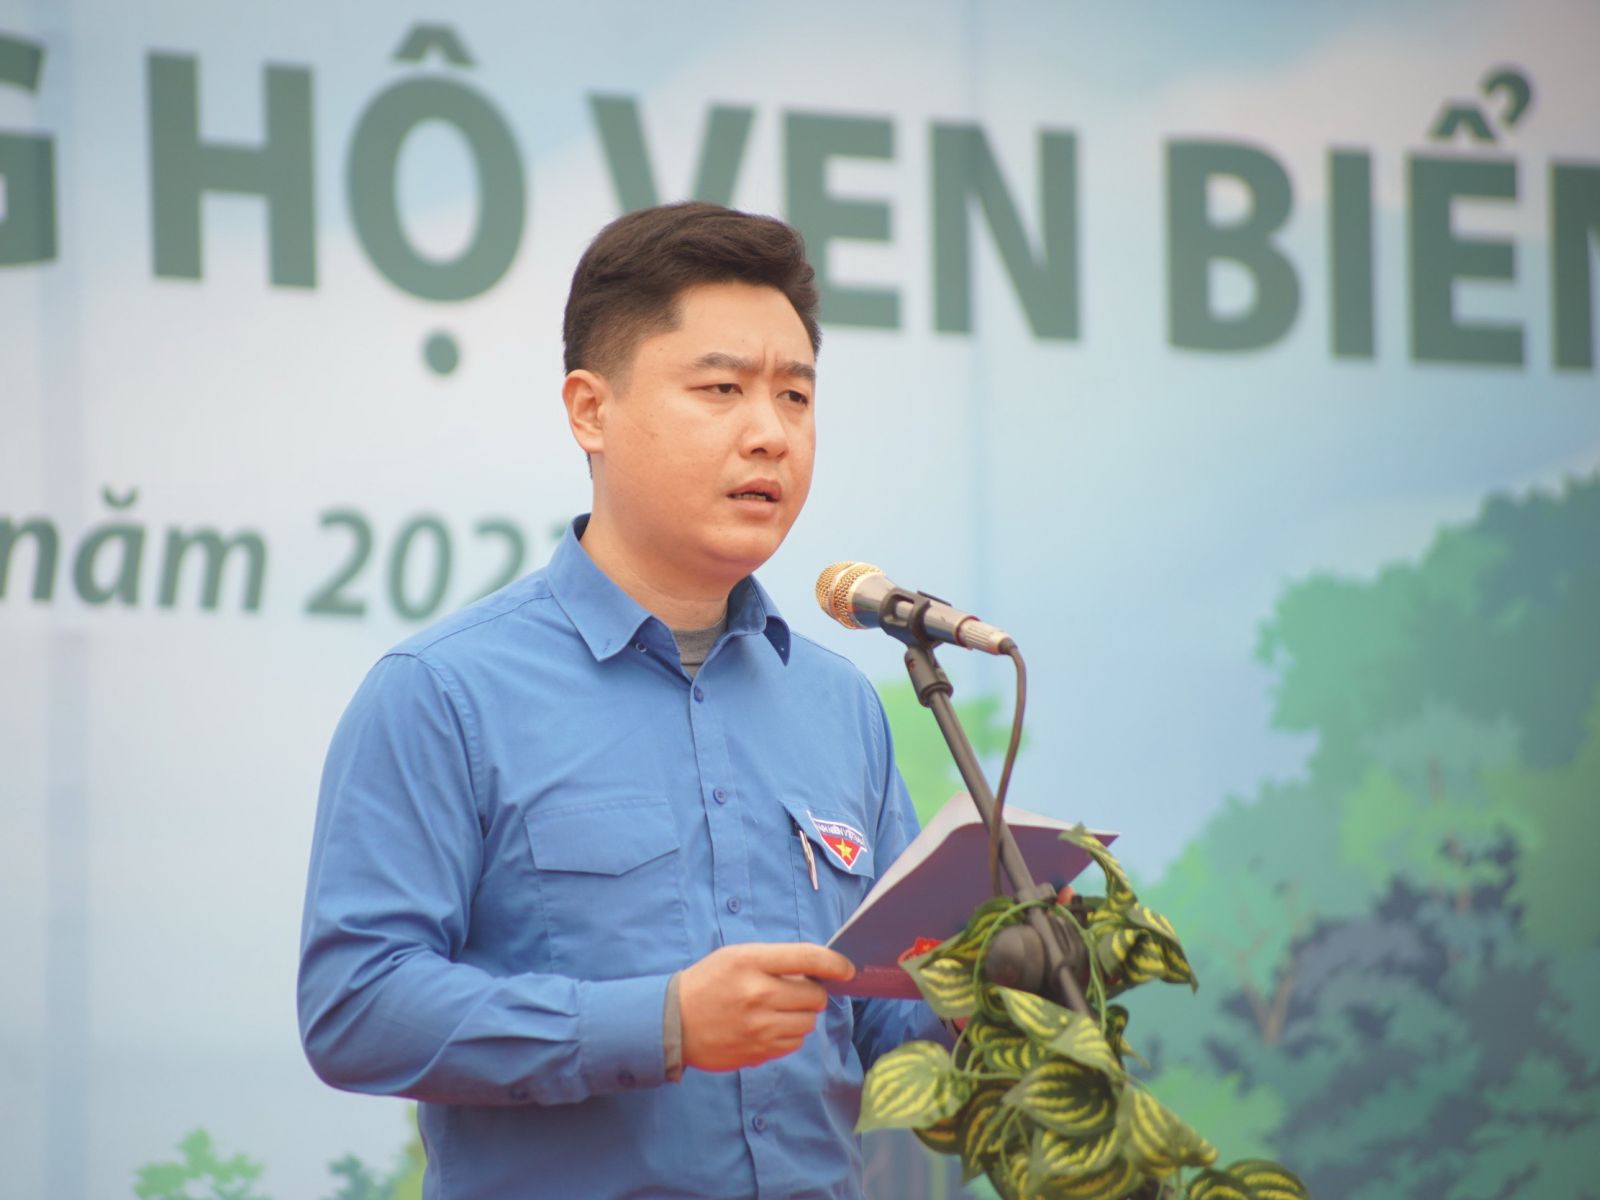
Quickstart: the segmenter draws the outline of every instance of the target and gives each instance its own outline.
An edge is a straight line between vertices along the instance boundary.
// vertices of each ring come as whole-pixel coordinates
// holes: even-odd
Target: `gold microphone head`
[[[819,575],[816,586],[816,598],[823,611],[848,628],[857,629],[866,628],[855,618],[851,605],[851,594],[856,583],[864,576],[883,573],[881,568],[864,562],[842,561],[826,567]]]

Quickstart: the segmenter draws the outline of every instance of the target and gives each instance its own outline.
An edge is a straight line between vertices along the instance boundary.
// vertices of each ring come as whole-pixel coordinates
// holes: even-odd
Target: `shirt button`
[[[751,1125],[755,1132],[762,1133],[766,1129],[767,1123],[763,1115],[757,1114],[752,1118]]]
[[[702,688],[698,685],[693,688],[693,698],[698,702],[704,700],[704,694]]]
[[[721,803],[726,803],[728,797],[725,789],[719,787],[714,790],[713,795],[716,802]]]
[[[633,1073],[629,1070],[624,1069],[620,1071],[617,1077],[619,1084],[625,1087],[632,1087],[636,1084],[636,1079]]]
[[[736,896],[732,896],[727,899],[726,904],[727,909],[732,913],[739,913],[741,906],[741,900]]]
[[[636,651],[642,652],[646,651],[646,645],[642,640],[634,642],[634,647]]]

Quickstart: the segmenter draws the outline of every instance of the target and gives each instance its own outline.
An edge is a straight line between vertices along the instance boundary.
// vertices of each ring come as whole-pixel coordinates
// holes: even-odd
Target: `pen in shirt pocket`
[[[811,884],[814,891],[820,890],[818,875],[814,853],[809,841],[798,821],[792,819],[796,833],[800,840],[806,861]]]

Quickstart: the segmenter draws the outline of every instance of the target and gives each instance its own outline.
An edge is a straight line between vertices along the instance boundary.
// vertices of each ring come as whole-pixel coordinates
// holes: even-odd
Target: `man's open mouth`
[[[776,503],[780,496],[780,490],[774,486],[758,485],[729,493],[729,497],[738,500],[759,500],[771,503]]]

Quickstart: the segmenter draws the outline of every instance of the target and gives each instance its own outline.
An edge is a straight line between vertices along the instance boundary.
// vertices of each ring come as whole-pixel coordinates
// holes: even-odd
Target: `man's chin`
[[[725,574],[734,582],[751,574],[765,564],[779,549],[787,532],[786,528],[781,530],[773,529],[735,531],[725,534],[706,547],[706,557],[716,564],[720,573]]]

